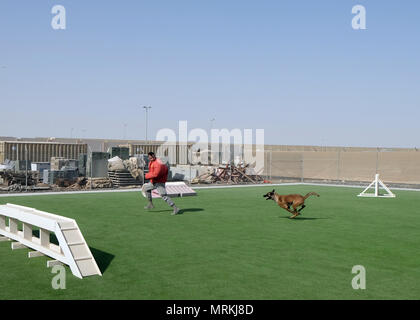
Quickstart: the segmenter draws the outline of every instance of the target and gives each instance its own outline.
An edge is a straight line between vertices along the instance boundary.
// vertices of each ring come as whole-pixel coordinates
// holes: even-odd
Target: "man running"
[[[148,152],[149,164],[149,172],[144,176],[151,181],[143,185],[142,190],[143,195],[148,199],[148,205],[143,208],[148,209],[153,209],[154,207],[152,200],[152,190],[157,189],[163,200],[170,206],[174,209],[171,215],[175,215],[179,213],[179,208],[176,207],[174,203],[168,195],[166,191],[165,184],[167,180],[168,174],[168,168],[161,160],[156,158],[155,154],[152,152]]]

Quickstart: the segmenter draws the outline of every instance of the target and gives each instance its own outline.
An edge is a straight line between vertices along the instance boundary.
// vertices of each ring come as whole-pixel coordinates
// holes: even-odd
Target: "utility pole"
[[[145,133],[146,143],[148,143],[148,111],[153,107],[149,106],[143,106],[144,110],[145,108],[146,114],[146,122]]]
[[[88,149],[90,152],[90,190],[92,190],[92,183],[93,185],[92,177],[93,161],[93,152],[90,146],[87,144]]]
[[[210,151],[208,157],[210,157],[210,164],[211,162],[213,157],[212,153],[213,147],[212,134],[213,124],[215,120],[215,118],[211,118],[213,119],[210,119],[210,124],[209,141],[208,148]],[[220,159],[219,160],[220,162]]]
[[[26,191],[27,193],[28,189],[28,159],[27,150],[27,146],[25,143],[25,160],[26,164],[25,168],[26,167],[25,173],[25,177],[26,183],[25,181]]]
[[[210,130],[214,129],[213,128],[213,124],[215,120],[215,118],[211,118],[213,119],[210,119]]]

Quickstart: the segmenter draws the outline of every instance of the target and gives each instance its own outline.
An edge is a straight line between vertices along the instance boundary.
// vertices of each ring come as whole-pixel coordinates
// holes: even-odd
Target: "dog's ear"
[[[275,191],[275,189],[273,189],[272,193],[276,192]]]

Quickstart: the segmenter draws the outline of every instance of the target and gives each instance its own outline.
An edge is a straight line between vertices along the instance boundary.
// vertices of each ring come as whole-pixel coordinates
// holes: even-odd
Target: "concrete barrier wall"
[[[338,180],[351,181],[368,181],[372,180],[376,172],[377,162],[377,152],[341,152],[340,173]]]
[[[420,184],[420,152],[382,152],[378,154],[378,171],[381,175],[381,179],[385,181],[414,184]]]
[[[376,173],[380,174],[383,181],[394,183],[413,184],[420,184],[420,152],[406,151],[305,151],[298,152],[296,151],[273,151],[269,150],[265,152],[266,160],[263,175],[271,179],[282,178],[295,179],[299,180],[310,179],[330,180],[339,181],[371,181]]]

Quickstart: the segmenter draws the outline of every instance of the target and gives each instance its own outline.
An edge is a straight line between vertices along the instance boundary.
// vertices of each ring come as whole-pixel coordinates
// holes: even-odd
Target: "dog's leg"
[[[292,219],[298,216],[300,214],[296,209],[292,212],[293,214],[293,216],[289,217]]]
[[[298,211],[299,212],[305,208],[307,206],[303,205],[302,206]]]
[[[290,213],[292,214],[292,216],[288,217],[292,219],[299,215],[299,213],[293,205],[294,209],[295,210],[290,210],[290,205],[287,203],[278,203],[279,206],[286,210]]]
[[[278,203],[278,205],[290,213],[294,214],[294,211],[291,211],[288,206],[287,204],[282,203]]]
[[[294,213],[294,217],[293,218],[301,214],[300,213],[300,212],[305,206],[303,202],[304,201],[300,201],[293,204]],[[303,207],[298,210],[296,209],[299,207],[301,206]]]
[[[294,209],[293,211],[289,210],[288,211],[293,214],[292,215],[290,218],[292,219],[299,215],[299,213],[296,209],[296,208],[293,204],[293,209]]]

